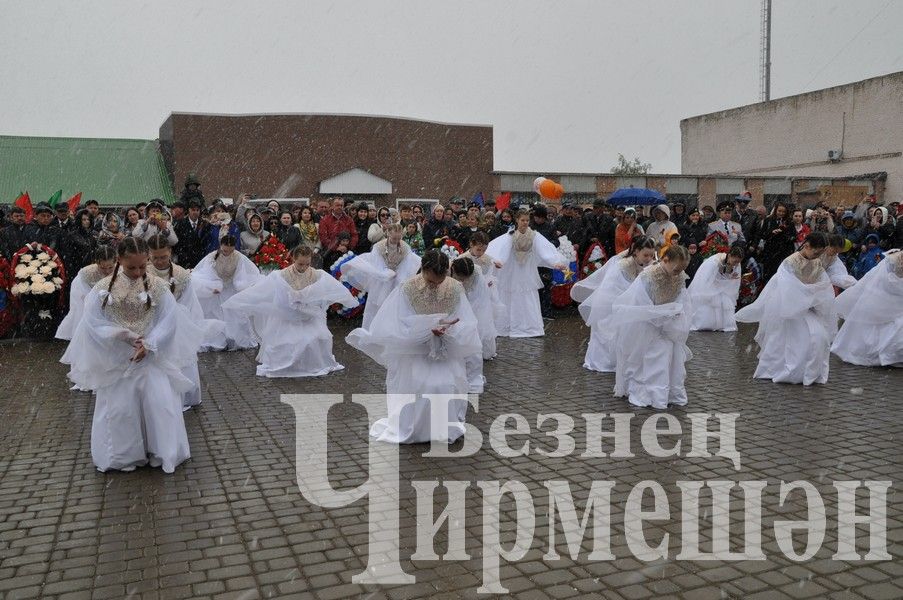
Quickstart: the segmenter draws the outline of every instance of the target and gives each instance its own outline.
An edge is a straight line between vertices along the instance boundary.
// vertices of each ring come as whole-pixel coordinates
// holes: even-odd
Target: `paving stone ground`
[[[494,418],[509,411],[524,414],[531,426],[529,455],[503,459],[486,443],[474,457],[424,458],[425,445],[400,448],[402,490],[400,527],[402,568],[417,578],[415,584],[395,587],[358,586],[350,582],[367,561],[367,501],[327,510],[302,498],[295,479],[295,421],[292,409],[278,400],[281,393],[382,393],[384,372],[343,343],[349,326],[333,322],[337,357],[347,370],[319,379],[269,380],[255,377],[253,352],[203,354],[204,403],[185,415],[193,458],[171,475],[147,468],[130,473],[98,474],[91,464],[89,443],[93,399],[67,389],[59,342],[0,345],[0,598],[151,598],[476,598],[481,578],[482,508],[476,480],[518,480],[528,486],[536,506],[536,530],[532,546],[521,561],[501,564],[501,580],[514,598],[668,598],[699,599],[842,598],[903,599],[903,452],[903,370],[860,368],[832,359],[829,384],[807,388],[751,380],[756,360],[750,326],[735,334],[693,333],[687,384],[691,405],[671,411],[683,425],[682,447],[689,448],[689,412],[738,412],[739,472],[725,458],[652,457],[640,445],[640,426],[653,411],[633,410],[610,394],[614,378],[581,369],[588,332],[574,315],[549,323],[546,338],[499,341],[500,357],[485,366],[490,385],[468,420],[486,435]],[[679,480],[768,480],[762,503],[762,561],[676,561],[681,535]],[[546,480],[567,479],[580,512],[593,480],[614,480],[611,521],[613,561],[588,560],[593,538],[587,534],[580,557],[570,559],[558,525],[558,561],[543,560],[548,549]],[[410,561],[416,545],[414,480],[471,480],[464,525],[469,561]],[[835,561],[837,522],[835,480],[892,480],[887,499],[887,542],[892,561]],[[780,481],[809,480],[825,501],[828,523],[823,546],[812,559],[794,563],[779,550],[772,527],[775,520],[805,520],[807,507],[800,491],[779,506],[777,493]],[[346,403],[330,412],[329,469],[335,487],[356,486],[367,480],[367,428],[361,408]],[[658,481],[669,494],[670,519],[645,523],[645,535],[651,546],[670,535],[669,559],[643,562],[630,553],[624,531],[624,504],[631,487],[644,480]],[[584,458],[586,429],[581,413],[633,412],[630,458]],[[534,449],[553,450],[554,442],[535,426],[538,413],[565,413],[575,419],[576,451],[567,457],[547,458]],[[502,538],[508,546],[513,539],[513,502],[502,502]],[[731,504],[730,530],[743,532],[742,500]],[[705,550],[712,518],[703,492],[701,531]],[[865,553],[869,527],[857,526],[860,553]],[[437,537],[436,552],[442,555],[448,535],[444,528]],[[866,495],[860,491],[859,511],[868,511]],[[445,504],[440,493],[435,511]]]

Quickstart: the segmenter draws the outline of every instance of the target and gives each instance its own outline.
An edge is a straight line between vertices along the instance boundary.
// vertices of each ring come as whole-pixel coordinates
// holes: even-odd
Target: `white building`
[[[903,71],[854,83],[681,120],[682,148],[682,172],[690,174],[812,177],[809,186],[818,186],[818,178],[847,177],[883,171],[887,173],[886,189],[876,191],[869,182],[871,192],[883,193],[885,202],[903,198]]]

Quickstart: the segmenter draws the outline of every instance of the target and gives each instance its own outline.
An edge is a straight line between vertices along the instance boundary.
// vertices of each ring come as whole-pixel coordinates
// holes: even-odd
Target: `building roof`
[[[27,191],[33,203],[46,200],[58,190],[62,189],[64,200],[79,192],[83,193],[82,202],[95,198],[101,205],[128,205],[159,197],[168,203],[174,200],[172,188],[155,140],[78,138],[0,136],[0,203],[12,203],[22,191]]]
[[[903,71],[899,71],[869,78],[862,80],[821,89],[750,104],[693,116],[681,119],[680,124],[703,120],[725,118],[741,112],[747,111],[753,108],[764,109],[782,104],[798,102],[804,98],[816,99],[827,94],[838,93],[844,93],[885,79],[896,80],[903,80]]]

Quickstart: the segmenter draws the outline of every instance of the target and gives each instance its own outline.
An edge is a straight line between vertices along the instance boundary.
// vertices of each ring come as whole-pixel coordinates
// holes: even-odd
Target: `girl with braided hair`
[[[377,421],[369,430],[372,438],[393,443],[419,443],[433,440],[451,442],[463,436],[469,383],[465,360],[481,353],[482,347],[477,329],[477,321],[461,283],[448,276],[449,258],[437,249],[425,252],[419,273],[406,281],[386,298],[368,329],[355,329],[346,338],[347,342],[386,368],[386,389],[388,396],[388,418]]]
[[[257,342],[254,336],[247,316],[234,314],[227,320],[224,315],[222,304],[239,292],[249,288],[263,278],[257,266],[247,257],[236,251],[236,239],[231,235],[224,235],[219,242],[219,248],[206,256],[200,261],[192,272],[192,283],[196,285],[196,293],[206,319],[225,321],[225,328],[223,332],[212,339],[204,339],[204,349],[221,350],[235,350],[256,347]]]
[[[692,309],[686,287],[684,270],[689,262],[689,253],[683,246],[673,245],[667,248],[659,262],[644,269],[623,293],[613,301],[612,318],[616,324],[615,335],[616,363],[614,396],[626,398],[631,405],[663,410],[670,406],[682,406],[688,403],[685,385],[686,369],[685,364],[692,356],[687,344],[692,316]]]
[[[182,371],[195,362],[202,330],[180,307],[164,281],[147,273],[148,249],[144,240],[128,236],[117,247],[118,262],[110,276],[99,281],[85,299],[83,317],[61,361],[71,367],[69,377],[79,388],[94,390],[96,397],[91,436],[92,460],[99,471],[118,470],[129,471],[139,466],[162,467],[168,474],[191,455],[182,414],[182,394],[192,389],[194,384]]]
[[[327,272],[311,267],[313,251],[308,245],[298,245],[293,252],[293,264],[283,269],[271,272],[268,276],[252,286],[236,294],[222,304],[227,319],[249,318],[255,335],[260,344],[256,374],[265,377],[309,377],[325,375],[344,368],[334,357],[332,335],[327,326],[326,310],[332,305],[338,303],[349,309],[358,306],[357,300],[343,284]]]
[[[496,331],[494,321],[493,303],[487,282],[480,268],[476,266],[470,257],[460,257],[451,262],[451,274],[453,278],[461,283],[464,288],[465,294],[477,319],[477,329],[482,347],[481,353],[468,357],[466,364],[471,393],[483,393],[486,380],[483,374],[483,360],[491,360],[497,355],[496,338]]]
[[[191,279],[191,272],[172,262],[172,249],[166,236],[158,234],[149,238],[147,242],[150,254],[149,274],[160,279],[166,283],[183,311],[204,330],[203,345],[224,335],[225,323],[219,320],[205,318]],[[183,395],[183,408],[186,410],[201,403],[201,391],[200,378],[196,361],[194,361],[183,370],[183,374],[195,382],[195,387]]]
[[[111,275],[116,265],[116,250],[109,246],[99,246],[94,254],[94,263],[79,270],[71,285],[69,311],[58,327],[55,338],[70,341],[83,315],[85,298],[97,282],[106,277]]]

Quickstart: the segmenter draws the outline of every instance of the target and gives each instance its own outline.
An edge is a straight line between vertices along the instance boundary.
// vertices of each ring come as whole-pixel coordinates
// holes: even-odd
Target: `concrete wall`
[[[791,175],[795,177],[840,177],[883,171],[888,173],[886,192],[888,199],[901,199],[903,195],[903,72],[851,84],[691,118],[681,121],[682,145],[682,172],[696,174]],[[843,158],[835,163],[828,160],[828,150],[840,150],[843,146]]]
[[[206,198],[235,197],[243,191],[268,198],[281,189],[283,197],[318,197],[318,183],[357,166],[392,183],[392,194],[371,198],[381,205],[394,205],[395,198],[432,198],[445,200],[453,196],[471,197],[479,191],[488,196],[492,191],[493,142],[492,127],[438,123],[396,118],[340,115],[263,115],[241,116],[188,114],[174,113],[160,127],[161,150],[178,198],[188,173],[196,173],[202,184],[201,188]]]

